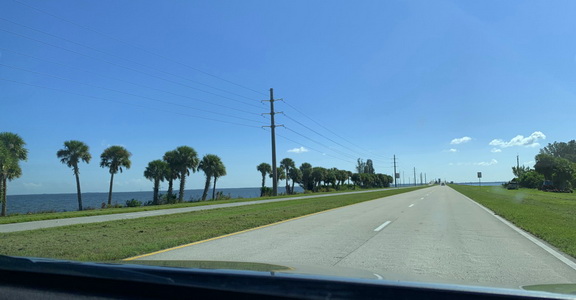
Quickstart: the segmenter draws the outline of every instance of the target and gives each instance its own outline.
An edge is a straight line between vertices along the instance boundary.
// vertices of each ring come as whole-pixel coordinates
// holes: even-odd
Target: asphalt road
[[[576,283],[576,265],[574,261],[535,240],[530,240],[525,232],[520,232],[468,198],[446,186],[437,186],[341,208],[250,231],[139,258],[143,260],[211,260],[271,263],[275,264],[316,266],[320,268],[340,267],[366,270],[383,279],[490,286],[494,287],[517,288],[523,285],[553,283]]]
[[[212,203],[208,205],[197,206],[182,208],[162,209],[147,211],[93,216],[59,219],[36,221],[18,223],[0,224],[0,233],[14,232],[54,227],[67,226],[69,225],[104,222],[118,220],[131,219],[188,212],[247,205],[284,201],[322,197],[327,197],[337,195],[343,195],[359,193],[367,193],[389,189],[376,189],[374,190],[356,191],[333,194],[313,195],[263,200],[236,202],[222,204]]]

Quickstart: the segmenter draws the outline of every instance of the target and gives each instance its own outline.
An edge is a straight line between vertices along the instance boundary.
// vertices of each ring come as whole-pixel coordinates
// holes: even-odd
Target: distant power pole
[[[424,178],[425,178],[424,182],[427,184],[428,184],[427,180],[426,173],[424,173]]]
[[[270,108],[271,126],[263,126],[271,128],[271,138],[272,158],[273,192],[273,196],[277,196],[278,192],[277,180],[278,176],[277,172],[276,153],[275,132],[275,128],[284,125],[275,125],[275,121],[274,117],[276,113],[274,110],[274,102],[282,99],[275,100],[273,96],[273,88],[270,88],[270,100],[261,100],[270,102]]]
[[[421,171],[420,174],[420,185],[423,185],[423,179],[422,175],[423,175]]]
[[[394,154],[393,158],[394,162],[394,186],[397,187],[397,180],[399,177],[398,175],[397,177],[396,166],[396,159]]]
[[[414,166],[414,185],[416,186],[417,185],[416,176],[416,170]]]

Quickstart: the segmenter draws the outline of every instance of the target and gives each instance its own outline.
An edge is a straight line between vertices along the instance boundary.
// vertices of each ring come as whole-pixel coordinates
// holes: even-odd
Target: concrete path
[[[339,193],[337,194],[313,195],[296,197],[282,198],[254,201],[249,201],[221,204],[204,205],[184,208],[164,209],[149,211],[93,216],[49,220],[26,222],[20,223],[4,224],[0,225],[0,233],[14,232],[38,229],[71,225],[78,224],[93,223],[147,217],[172,214],[189,212],[221,208],[258,204],[311,198],[326,197],[337,195],[345,195],[359,193],[364,193],[377,191],[390,190],[388,189],[381,189],[377,190],[361,191]]]

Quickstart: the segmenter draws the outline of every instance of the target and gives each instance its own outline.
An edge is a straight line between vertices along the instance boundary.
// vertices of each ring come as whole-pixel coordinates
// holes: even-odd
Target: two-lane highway
[[[145,260],[208,260],[254,262],[352,268],[366,270],[382,276],[386,279],[466,284],[516,288],[524,285],[550,283],[576,283],[576,270],[573,265],[562,261],[500,220],[477,204],[449,187],[437,186],[353,205],[242,233],[191,245],[139,258]]]

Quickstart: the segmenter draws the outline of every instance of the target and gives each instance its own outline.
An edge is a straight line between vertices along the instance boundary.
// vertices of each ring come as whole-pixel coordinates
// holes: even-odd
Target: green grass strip
[[[513,223],[517,226],[552,245],[567,254],[576,257],[576,194],[566,193],[556,193],[546,192],[530,189],[507,190],[499,186],[489,186],[483,187],[459,185],[449,185],[454,189],[495,212],[498,215]]]
[[[113,261],[224,235],[338,207],[344,206],[407,192],[422,188],[418,187],[363,193],[267,203],[159,216],[99,223],[85,224],[0,234],[0,254],[16,256],[44,257],[62,259],[86,261]]]
[[[191,207],[218,204],[264,200],[282,198],[290,198],[302,196],[308,196],[334,194],[359,191],[368,191],[371,189],[360,189],[356,190],[345,190],[334,192],[308,193],[289,195],[284,195],[273,197],[239,198],[227,200],[223,200],[194,202],[186,202],[174,204],[170,204],[150,206],[134,207],[113,208],[90,210],[81,211],[59,212],[24,214],[15,214],[4,217],[0,217],[0,224],[5,224],[26,222],[79,217],[104,215],[137,212],[166,209]]]

